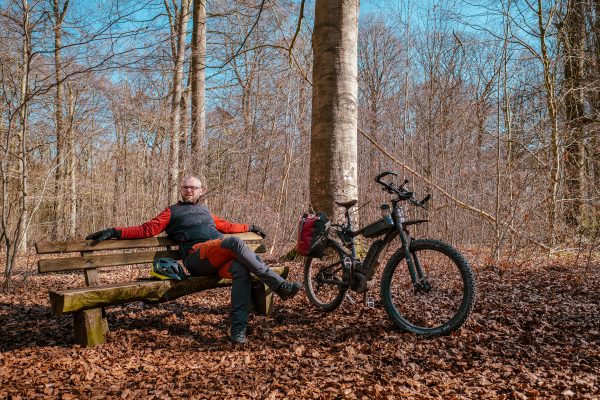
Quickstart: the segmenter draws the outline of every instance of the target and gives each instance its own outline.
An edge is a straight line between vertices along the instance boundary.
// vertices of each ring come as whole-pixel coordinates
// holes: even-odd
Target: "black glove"
[[[103,230],[95,232],[86,236],[85,240],[93,240],[97,242],[100,242],[108,239],[115,238],[119,238],[120,236],[120,231],[116,231],[114,228],[108,228]]]
[[[250,225],[249,227],[249,231],[252,232],[256,233],[262,237],[263,239],[267,236],[265,232],[259,227],[255,225]]]

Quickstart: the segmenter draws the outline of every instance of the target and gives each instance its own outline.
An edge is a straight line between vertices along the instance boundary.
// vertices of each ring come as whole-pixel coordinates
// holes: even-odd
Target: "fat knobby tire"
[[[429,328],[414,325],[404,318],[393,304],[391,289],[392,278],[394,273],[408,274],[408,267],[404,260],[404,253],[401,247],[388,261],[382,276],[381,287],[381,299],[387,313],[396,327],[403,331],[426,336],[437,336],[446,335],[461,327],[469,317],[474,307],[476,295],[476,284],[474,274],[467,261],[459,251],[450,245],[441,241],[432,239],[418,239],[411,242],[410,249],[411,253],[424,250],[437,251],[451,259],[460,272],[464,285],[462,302],[454,316],[444,323],[436,327]]]

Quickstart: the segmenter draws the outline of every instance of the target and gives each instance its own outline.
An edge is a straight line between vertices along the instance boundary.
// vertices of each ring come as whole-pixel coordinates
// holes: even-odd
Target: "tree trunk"
[[[68,96],[68,110],[67,147],[67,151],[65,160],[67,169],[66,174],[69,184],[69,209],[70,211],[68,237],[71,239],[75,238],[76,234],[77,210],[76,172],[75,141],[75,94],[71,84],[67,84]]]
[[[548,191],[547,213],[548,219],[548,240],[551,248],[556,244],[558,191],[560,174],[560,147],[555,89],[555,75],[551,69],[551,61],[547,50],[546,31],[546,27],[543,11],[542,0],[538,0],[538,23],[541,54],[541,59],[543,66],[543,72],[544,84],[546,92],[546,103],[548,108],[549,120],[551,130],[549,158],[550,172]]]
[[[9,196],[10,191],[9,184],[9,160],[10,154],[9,150],[11,142],[13,119],[11,118],[7,120],[6,136],[1,139],[3,139],[1,148],[3,149],[2,159],[0,163],[0,169],[2,176],[2,204],[1,211],[2,217],[1,221],[3,245],[3,251],[5,259],[5,268],[4,272],[6,279],[5,286],[8,286],[10,276],[10,272],[12,268],[12,259],[11,257],[13,244],[11,234],[9,231],[9,217],[8,213],[11,200]]]
[[[27,144],[28,124],[29,84],[29,78],[31,59],[31,40],[32,30],[30,20],[30,10],[27,0],[23,0],[23,18],[22,25],[23,31],[21,77],[20,88],[20,108],[19,112],[20,120],[20,125],[17,137],[19,180],[20,189],[18,192],[18,218],[14,235],[12,238],[9,237],[10,233],[3,221],[6,239],[6,251],[5,288],[8,288],[12,271],[16,261],[16,257],[19,251],[25,250],[27,242],[28,208]],[[5,189],[7,185],[3,185]],[[10,129],[8,133],[10,136]]]
[[[593,4],[595,17],[592,30],[593,34],[593,42],[592,47],[594,56],[591,63],[595,66],[594,83],[594,90],[592,96],[592,111],[596,115],[600,115],[600,0],[594,0]],[[597,123],[596,126],[591,128],[590,134],[592,139],[590,145],[591,150],[590,159],[590,169],[593,170],[593,185],[597,194],[600,187],[600,128]],[[593,206],[592,215],[600,215],[600,204],[596,201]],[[600,224],[596,218],[596,224],[595,229],[600,231]]]
[[[502,117],[504,126],[505,143],[505,171],[503,177],[498,165],[497,172],[497,212],[496,210],[497,256],[496,261],[500,261],[502,241],[505,235],[505,228],[499,223],[504,219],[500,212],[500,195],[508,199],[508,204],[513,204],[513,139],[512,118],[511,91],[508,85],[509,79],[508,64],[509,66],[509,55],[508,48],[511,25],[511,20],[506,17],[507,11],[503,2],[503,44],[501,62],[501,90],[499,87],[498,101],[501,102],[501,117],[498,117],[498,126]],[[512,236],[510,236],[508,245],[509,249],[508,254],[512,253]],[[507,7],[510,8],[510,0]],[[498,136],[498,141],[500,140],[500,136]]]
[[[65,174],[66,169],[65,162],[65,146],[63,108],[63,87],[61,79],[62,66],[61,53],[62,25],[70,0],[66,0],[61,11],[59,0],[53,0],[54,34],[54,50],[55,72],[55,80],[56,90],[54,102],[56,145],[56,157],[54,199],[54,217],[55,221],[52,225],[52,236],[53,240],[57,240],[59,235],[65,233],[60,231],[60,227],[64,218],[64,200]]]
[[[357,169],[357,46],[359,0],[317,0],[315,7],[315,19],[313,37],[313,90],[311,136],[310,183],[310,203],[315,209],[322,210],[337,219],[341,216],[339,208],[334,206],[334,201],[346,201],[358,198]]]
[[[585,174],[585,165],[584,161],[585,153],[583,131],[584,102],[583,93],[584,50],[585,24],[583,5],[583,0],[569,0],[567,6],[567,13],[562,25],[563,31],[561,37],[563,42],[564,62],[564,78],[566,87],[565,96],[565,112],[567,127],[570,134],[567,138],[565,152],[566,195],[569,201],[565,205],[565,218],[567,223],[572,226],[578,226],[582,213],[582,200],[585,196],[584,178]]]
[[[206,0],[194,0],[193,9],[192,49],[191,66],[191,83],[192,87],[191,116],[191,155],[190,160],[192,167],[192,172],[196,174],[202,174],[204,169],[203,146],[206,128],[205,117],[205,70],[206,48]]]
[[[244,171],[242,171],[244,178],[244,193],[249,193],[250,185],[252,174],[252,169],[253,157],[252,144],[255,131],[255,122],[252,113],[253,100],[252,89],[252,75],[249,75],[246,82],[239,81],[242,86],[242,107],[244,140],[246,149]]]
[[[180,164],[184,164],[182,168],[179,169],[185,173],[191,173],[190,169],[194,168],[190,158],[190,122],[191,118],[190,107],[189,108],[191,97],[191,82],[189,78],[186,87],[182,92],[181,103],[181,109],[180,138],[179,159]]]
[[[169,132],[170,140],[170,150],[171,164],[169,170],[169,197],[171,202],[176,203],[178,196],[178,192],[177,188],[179,177],[180,162],[179,157],[181,115],[182,109],[181,105],[182,93],[182,87],[184,63],[185,49],[186,29],[189,18],[189,10],[190,0],[182,0],[178,11],[176,11],[175,25],[172,31],[175,35],[175,46],[173,78],[171,108]]]

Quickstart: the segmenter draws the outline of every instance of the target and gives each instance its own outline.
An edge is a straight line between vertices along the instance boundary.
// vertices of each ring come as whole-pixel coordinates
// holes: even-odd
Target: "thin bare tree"
[[[203,145],[206,130],[205,113],[205,80],[206,58],[206,0],[193,0],[193,16],[191,66],[190,76],[191,82],[191,152],[192,164],[195,171],[202,173],[204,164]]]
[[[65,188],[66,174],[66,170],[65,155],[67,151],[66,147],[63,106],[64,97],[63,92],[63,76],[62,53],[62,41],[63,25],[69,4],[69,0],[65,0],[61,6],[61,0],[52,0],[52,18],[54,34],[54,52],[55,94],[54,108],[55,120],[56,154],[55,183],[54,190],[54,218],[57,223],[53,224],[52,229],[52,237],[55,241],[59,234],[65,233],[61,228],[65,219],[64,210],[65,206],[63,198],[63,193]]]
[[[190,12],[191,0],[172,0],[170,4],[165,0],[165,5],[170,22],[171,36],[171,49],[173,61],[173,73],[171,99],[171,108],[169,132],[170,146],[169,187],[169,198],[172,203],[176,202],[178,194],[177,187],[179,179],[180,165],[179,153],[180,141],[180,134],[182,115],[183,80],[187,29]]]

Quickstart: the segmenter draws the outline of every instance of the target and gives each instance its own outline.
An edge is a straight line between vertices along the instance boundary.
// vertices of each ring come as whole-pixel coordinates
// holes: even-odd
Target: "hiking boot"
[[[283,300],[287,300],[293,298],[299,291],[302,287],[302,284],[298,282],[292,282],[284,281],[275,291],[279,297]]]
[[[232,332],[230,335],[230,339],[233,344],[245,344],[247,343],[247,339],[245,334],[245,330],[243,330],[236,332]]]

